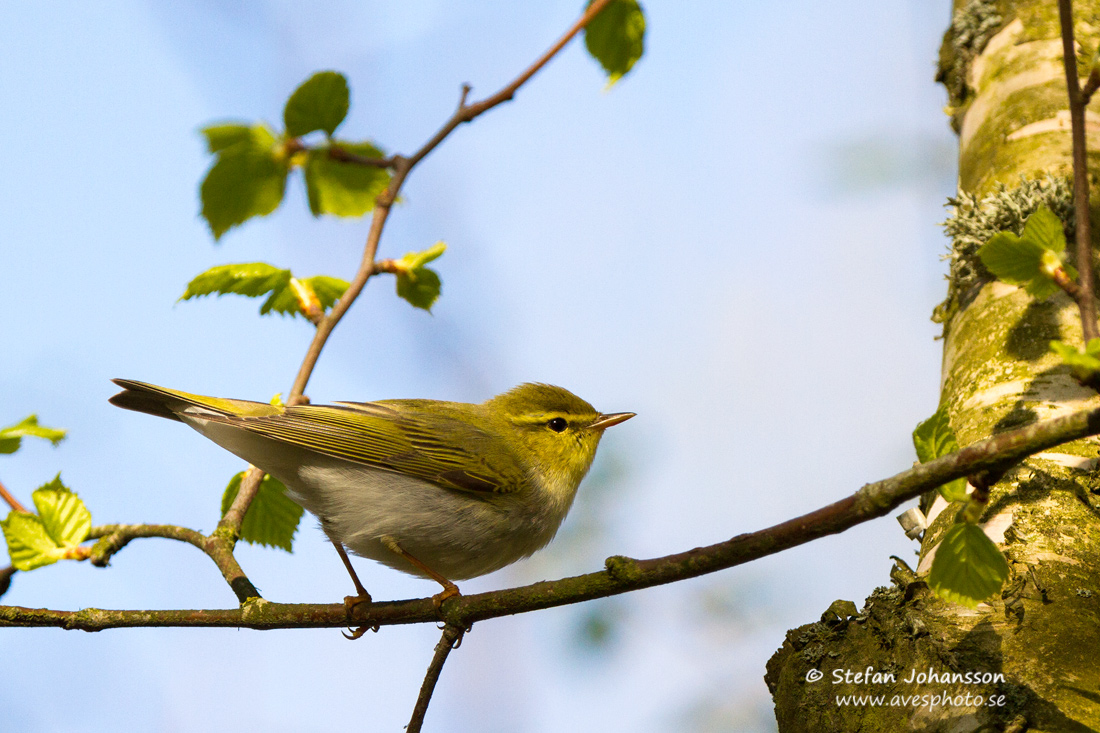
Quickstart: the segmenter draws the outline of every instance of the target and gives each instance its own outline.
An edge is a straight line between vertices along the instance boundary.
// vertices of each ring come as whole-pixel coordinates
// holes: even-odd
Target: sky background
[[[509,103],[462,127],[413,172],[384,235],[379,256],[397,256],[445,240],[442,297],[430,316],[395,297],[390,277],[373,279],[326,348],[307,391],[315,402],[413,397],[479,401],[527,380],[561,384],[605,411],[635,411],[639,417],[610,432],[560,537],[546,552],[461,587],[475,592],[600,569],[609,554],[651,558],[726,539],[817,508],[912,464],[911,429],[937,407],[941,348],[929,316],[945,292],[941,206],[954,189],[954,147],[933,65],[950,9],[947,2],[648,3],[647,52],[631,74],[608,91],[601,71],[576,41]],[[59,448],[33,443],[0,461],[0,479],[22,500],[59,471],[90,507],[94,522],[162,522],[212,530],[224,486],[241,461],[175,423],[112,408],[110,377],[129,377],[200,393],[261,400],[288,390],[311,335],[306,321],[257,316],[259,301],[230,297],[175,304],[190,278],[216,264],[254,261],[351,279],[361,254],[367,222],[310,218],[299,178],[276,213],[232,231],[216,246],[198,215],[197,186],[210,162],[197,129],[216,120],[265,120],[279,126],[286,96],[313,71],[335,68],[349,76],[353,104],[340,134],[410,154],[452,113],[463,81],[482,99],[518,74],[574,21],[580,2],[442,2],[45,2],[7,4],[0,32],[0,135],[7,142],[0,181],[1,425],[32,414],[71,433]],[[917,546],[886,518],[745,567],[595,603],[478,623],[445,668],[425,726],[432,731],[767,731],[775,728],[763,668],[787,629],[816,620],[834,599],[862,600],[887,578],[892,553],[910,559]],[[351,644],[336,630],[285,631],[150,629],[82,633],[50,629],[0,631],[0,711],[12,731],[402,730],[439,631],[418,626],[383,629]],[[67,562],[16,576],[3,603],[60,609],[231,607],[236,600],[210,561],[189,545],[138,539],[103,569]],[[345,570],[308,515],[291,554],[241,544],[237,557],[267,599],[289,602],[336,602],[351,590]],[[357,559],[363,581],[377,599],[423,597],[436,586]]]

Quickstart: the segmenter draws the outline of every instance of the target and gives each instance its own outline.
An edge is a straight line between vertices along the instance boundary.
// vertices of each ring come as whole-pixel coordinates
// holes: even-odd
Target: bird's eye
[[[564,431],[567,426],[567,421],[559,416],[548,421],[547,427],[554,431],[559,433]]]

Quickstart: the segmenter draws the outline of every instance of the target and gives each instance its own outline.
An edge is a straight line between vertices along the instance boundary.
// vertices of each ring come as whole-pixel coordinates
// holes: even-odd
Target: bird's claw
[[[380,627],[377,624],[372,626],[367,625],[348,629],[351,633],[349,634],[342,631],[342,635],[349,640],[355,640],[363,636],[368,630],[378,632]]]

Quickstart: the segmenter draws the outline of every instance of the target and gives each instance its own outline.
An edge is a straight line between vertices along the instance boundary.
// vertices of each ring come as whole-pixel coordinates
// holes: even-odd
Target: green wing
[[[470,492],[510,493],[521,488],[527,482],[527,473],[497,437],[447,413],[444,402],[427,412],[428,401],[410,400],[407,405],[398,400],[387,403],[345,403],[338,405],[307,405],[287,407],[280,414],[251,417],[226,416],[223,421],[254,433],[333,457],[409,475],[449,488]]]
[[[427,400],[393,400],[371,403],[339,403],[335,405],[304,405],[289,407],[197,395],[132,380],[115,379],[124,390],[109,400],[117,406],[175,420],[185,412],[328,456],[420,478],[443,487],[475,493],[508,493],[521,489],[529,479],[526,471],[501,438],[472,425],[465,418],[474,406]]]

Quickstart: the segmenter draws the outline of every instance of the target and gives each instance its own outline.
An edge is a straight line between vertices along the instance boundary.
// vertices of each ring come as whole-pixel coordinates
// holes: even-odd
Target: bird
[[[635,416],[632,412],[602,413],[563,387],[528,382],[479,404],[420,399],[285,405],[198,395],[127,379],[113,379],[123,390],[108,400],[118,407],[179,421],[285,484],[288,497],[319,518],[321,529],[336,548],[356,587],[356,595],[344,598],[348,609],[372,599],[353,569],[345,550],[408,574],[434,580],[444,589],[432,599],[438,611],[445,599],[461,594],[455,582],[487,574],[533,554],[552,540],[573,503],[578,487],[589,469],[604,431]]]

